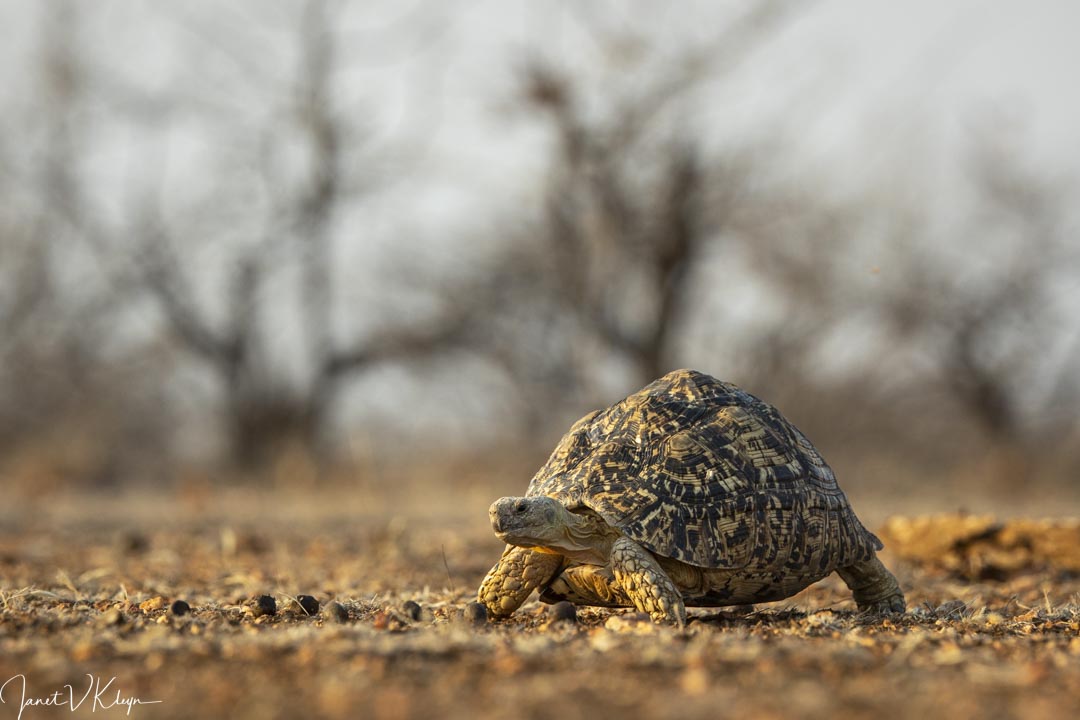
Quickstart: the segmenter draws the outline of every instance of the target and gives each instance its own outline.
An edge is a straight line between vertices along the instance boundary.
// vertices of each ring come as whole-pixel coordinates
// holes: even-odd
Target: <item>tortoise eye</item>
[[[526,502],[522,500],[517,503],[515,507],[515,512],[521,513],[525,512],[527,507]]]

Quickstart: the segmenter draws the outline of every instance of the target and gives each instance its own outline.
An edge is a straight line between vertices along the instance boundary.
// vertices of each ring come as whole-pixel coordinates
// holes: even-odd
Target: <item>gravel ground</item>
[[[480,519],[461,510],[397,516],[376,503],[330,498],[266,497],[147,498],[25,503],[0,512],[0,682],[6,681],[0,718],[18,718],[22,697],[54,706],[25,705],[23,720],[77,715],[142,717],[589,718],[950,717],[1080,718],[1080,522],[999,521],[992,516],[893,517],[880,526],[889,550],[883,556],[908,592],[909,613],[888,619],[860,616],[840,580],[831,577],[787,601],[732,611],[694,610],[686,631],[663,628],[632,612],[546,606],[532,600],[508,621],[488,622],[469,606],[477,585],[501,549],[482,522],[486,503],[460,496],[454,508],[480,507]]]

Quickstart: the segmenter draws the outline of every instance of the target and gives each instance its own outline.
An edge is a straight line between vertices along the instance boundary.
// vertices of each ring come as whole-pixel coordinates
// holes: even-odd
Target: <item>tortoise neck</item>
[[[610,525],[592,510],[584,509],[576,511],[565,511],[562,518],[561,529],[558,547],[559,551],[573,560],[593,564],[604,565],[608,562],[613,544],[622,534]]]

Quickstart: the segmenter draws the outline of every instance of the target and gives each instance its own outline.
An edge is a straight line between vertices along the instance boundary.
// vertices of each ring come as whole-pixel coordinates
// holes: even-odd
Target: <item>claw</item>
[[[885,615],[902,614],[906,612],[906,603],[903,595],[892,595],[879,601],[863,604],[858,606],[860,611],[864,613],[876,615]]]

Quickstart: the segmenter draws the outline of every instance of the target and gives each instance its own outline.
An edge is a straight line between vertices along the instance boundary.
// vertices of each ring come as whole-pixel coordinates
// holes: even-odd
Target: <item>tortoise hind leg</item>
[[[858,607],[862,611],[881,613],[903,613],[906,608],[904,595],[895,577],[880,561],[875,555],[869,560],[836,570],[837,572],[851,590]]]
[[[577,605],[608,607],[631,607],[635,605],[618,584],[610,568],[590,565],[575,565],[567,568],[542,591],[539,598],[541,602],[552,604],[561,601],[567,601]]]
[[[528,597],[537,588],[547,584],[558,572],[564,561],[564,556],[508,545],[499,561],[488,573],[478,590],[478,601],[485,606],[494,617],[505,617],[511,615]]]

